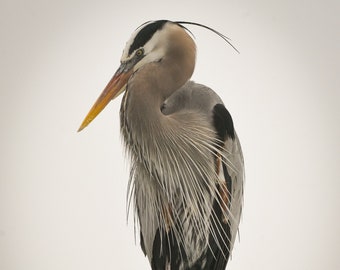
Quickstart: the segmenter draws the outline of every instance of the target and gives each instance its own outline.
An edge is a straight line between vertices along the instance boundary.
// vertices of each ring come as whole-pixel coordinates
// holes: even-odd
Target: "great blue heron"
[[[146,23],[137,28],[127,43],[122,56],[120,66],[80,126],[79,131],[88,125],[110,101],[124,91],[120,112],[121,130],[129,156],[132,162],[129,186],[130,194],[134,201],[135,213],[139,222],[141,245],[142,250],[148,258],[153,270],[225,269],[229,257],[237,234],[242,209],[244,168],[241,147],[233,125],[232,118],[219,96],[209,88],[189,80],[194,70],[196,54],[196,47],[192,37],[183,24],[192,24],[202,26],[217,33],[227,41],[226,37],[209,27],[195,23],[160,20]]]

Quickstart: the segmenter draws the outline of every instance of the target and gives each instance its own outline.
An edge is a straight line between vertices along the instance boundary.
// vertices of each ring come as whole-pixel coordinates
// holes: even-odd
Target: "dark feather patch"
[[[136,36],[132,44],[129,49],[129,55],[134,51],[139,48],[142,47],[150,40],[154,33],[162,28],[166,22],[169,22],[166,20],[159,20],[148,24],[142,28]]]
[[[214,125],[216,129],[217,133],[219,139],[223,142],[229,137],[229,138],[234,139],[235,137],[235,132],[232,118],[229,112],[225,107],[223,104],[216,104],[213,109],[213,117]]]
[[[181,263],[186,262],[187,258],[185,257],[185,253],[183,249],[175,237],[174,233],[172,228],[167,234],[164,230],[158,229],[156,233],[155,238],[153,244],[152,259],[151,264],[152,270],[161,270],[166,269],[166,265],[170,262],[170,269],[179,269]]]

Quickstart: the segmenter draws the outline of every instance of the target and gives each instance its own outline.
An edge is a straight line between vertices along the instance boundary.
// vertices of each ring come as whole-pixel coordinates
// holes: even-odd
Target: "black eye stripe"
[[[162,28],[166,22],[169,22],[166,20],[159,20],[157,21],[156,21],[147,25],[141,29],[134,39],[134,40],[131,46],[130,46],[128,54],[130,55],[132,52],[141,47],[142,47],[150,40],[154,33]]]

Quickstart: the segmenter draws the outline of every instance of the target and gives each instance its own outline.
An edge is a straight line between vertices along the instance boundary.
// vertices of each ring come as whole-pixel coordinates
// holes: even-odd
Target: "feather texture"
[[[171,263],[172,258],[168,246],[177,245],[177,256],[181,257],[180,264],[175,268],[168,269],[190,269],[208,253],[214,249],[213,258],[219,252],[226,264],[236,235],[241,213],[243,189],[243,161],[241,149],[236,134],[233,140],[229,137],[223,142],[218,136],[218,132],[213,124],[213,109],[216,104],[220,104],[221,100],[212,90],[189,81],[162,104],[162,119],[155,124],[147,115],[134,124],[130,121],[136,117],[128,113],[130,96],[129,87],[122,101],[121,118],[121,130],[126,143],[126,147],[133,164],[131,173],[130,190],[134,199],[136,215],[138,219],[143,240],[143,246],[146,254],[151,262],[155,261],[154,246],[156,242],[159,247],[157,257],[165,256],[167,263]],[[226,180],[226,174],[230,179],[233,189],[228,188]],[[223,229],[226,225],[229,230]]]

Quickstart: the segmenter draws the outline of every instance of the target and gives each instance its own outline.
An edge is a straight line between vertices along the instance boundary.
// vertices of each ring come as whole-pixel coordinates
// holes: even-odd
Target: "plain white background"
[[[338,1],[259,1],[119,1],[23,1],[2,0],[0,4],[0,116],[1,129],[0,138],[0,270],[149,269],[148,263],[135,240],[132,218],[127,225],[126,204],[126,190],[128,175],[128,163],[124,158],[119,129],[119,116],[120,98],[111,103],[89,127],[80,133],[75,132],[88,111],[118,66],[123,47],[135,28],[145,21],[157,19],[185,20],[199,22],[214,27],[231,38],[242,54],[237,54],[233,49],[212,33],[196,27],[189,27],[195,35],[198,48],[197,64],[193,79],[209,86],[219,93],[232,115],[243,146],[246,164],[245,206],[240,232],[228,270],[254,270],[301,270],[340,269],[340,202],[339,195],[340,127],[340,24],[339,19],[340,9]]]

